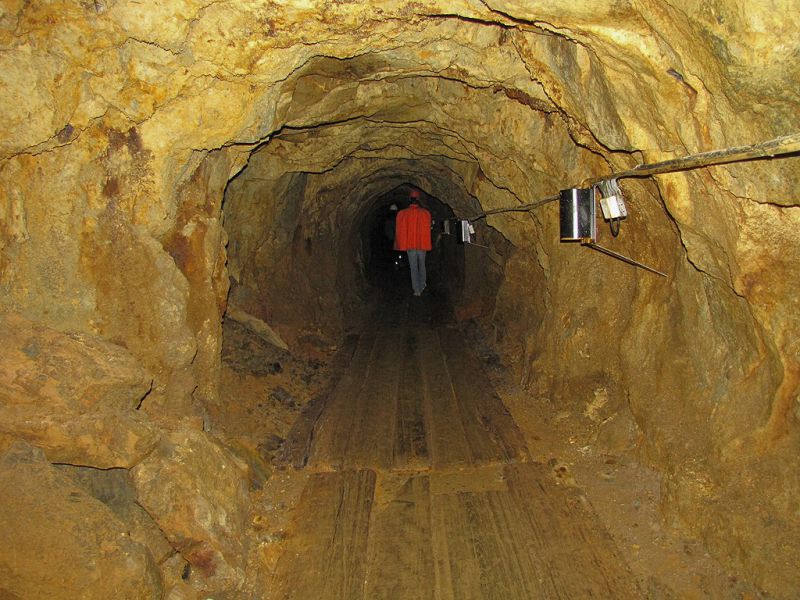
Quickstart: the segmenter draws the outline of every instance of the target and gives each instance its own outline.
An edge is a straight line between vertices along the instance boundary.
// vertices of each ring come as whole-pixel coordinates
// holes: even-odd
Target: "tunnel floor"
[[[288,438],[282,460],[289,468],[282,481],[293,480],[298,492],[281,548],[262,584],[268,599],[435,598],[440,599],[637,598],[642,596],[625,561],[586,500],[573,488],[557,485],[545,464],[532,460],[523,435],[491,385],[457,327],[448,321],[444,304],[425,296],[386,304],[350,347],[347,367],[324,403],[303,415]]]

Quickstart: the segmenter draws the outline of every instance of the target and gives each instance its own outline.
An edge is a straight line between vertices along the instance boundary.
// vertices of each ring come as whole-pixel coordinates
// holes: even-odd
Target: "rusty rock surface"
[[[118,598],[128,600],[151,600],[162,596],[161,576],[149,551],[130,537],[125,526],[110,509],[48,463],[40,451],[18,442],[0,457],[0,539],[0,596],[12,598],[46,598],[57,600]]]
[[[151,377],[125,348],[90,336],[64,333],[50,329],[14,313],[5,312],[0,315],[0,344],[3,348],[3,360],[0,364],[0,404],[7,406],[30,406],[54,412],[74,412],[104,410],[131,410],[136,408],[150,388]]]
[[[131,471],[138,501],[154,519],[171,543],[189,563],[208,589],[235,589],[244,582],[245,535],[249,505],[247,467],[207,434],[191,430],[175,432],[165,435],[153,453]]]
[[[101,468],[132,467],[148,454],[158,439],[159,433],[147,416],[136,410],[151,386],[151,376],[125,348],[86,334],[66,334],[30,321],[15,313],[5,312],[0,317],[0,344],[5,349],[0,367],[0,446],[7,446],[19,437],[43,449],[50,461]]]
[[[159,438],[159,431],[146,416],[132,411],[127,413],[107,411],[84,414],[52,414],[40,409],[30,409],[26,407],[0,407],[0,446],[6,440],[21,438],[42,449],[51,462],[95,467],[99,469],[120,468],[130,468],[137,464],[152,450]]]

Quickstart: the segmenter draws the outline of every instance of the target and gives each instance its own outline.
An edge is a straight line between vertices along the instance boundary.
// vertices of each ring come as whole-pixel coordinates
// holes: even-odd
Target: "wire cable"
[[[750,161],[762,158],[776,158],[800,152],[800,133],[795,133],[747,146],[732,147],[684,156],[680,158],[646,164],[640,164],[633,168],[596,179],[586,181],[583,187],[622,178],[639,177],[647,177],[657,174],[669,173],[726,163]],[[526,212],[558,200],[560,196],[556,194],[524,205],[495,209],[483,212],[468,220],[473,222],[491,215],[509,212]],[[579,186],[569,186],[563,189],[569,189]]]

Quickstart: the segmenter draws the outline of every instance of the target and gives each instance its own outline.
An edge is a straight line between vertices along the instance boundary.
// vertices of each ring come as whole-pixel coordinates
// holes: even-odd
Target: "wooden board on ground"
[[[464,481],[470,486],[468,491],[445,490],[431,497],[432,529],[438,597],[444,599],[507,600],[596,598],[633,599],[642,597],[635,582],[614,544],[591,510],[577,495],[551,481],[545,469],[535,464],[506,465],[504,469],[505,491],[487,480],[484,492],[476,482]],[[485,476],[492,476],[492,470],[484,469]]]
[[[489,382],[478,359],[470,349],[465,346],[464,338],[457,330],[450,328],[440,328],[441,343],[464,425],[464,430],[476,463],[501,461],[506,462],[524,461],[529,460],[529,453],[523,434]]]
[[[403,349],[402,368],[398,388],[396,425],[395,426],[393,468],[402,470],[409,469],[424,470],[430,468],[430,459],[428,437],[428,428],[426,424],[423,387],[420,374],[419,339],[414,330],[407,330],[403,336]]]
[[[358,400],[363,398],[360,393],[365,383],[365,378],[371,368],[376,350],[377,337],[374,332],[361,337],[353,358],[346,371],[327,400],[324,408],[314,428],[308,462],[309,466],[319,469],[329,469],[342,468],[345,458],[353,424],[361,407]]]
[[[398,337],[396,328],[380,331],[376,343],[376,350],[371,357],[371,363],[364,376],[364,382],[354,403],[358,408],[354,416],[350,430],[342,433],[349,437],[346,454],[341,462],[346,469],[371,468],[388,470],[392,468],[397,407],[398,385],[404,358],[402,352],[402,337]]]
[[[431,539],[430,498],[430,482],[426,475],[416,475],[408,478],[393,497],[387,501],[375,504],[370,532],[369,559],[364,597],[373,600],[435,600],[435,585]]]
[[[268,600],[355,600],[363,598],[369,524],[375,486],[375,475],[373,471],[362,470],[337,473],[322,473],[312,476],[296,509],[296,517],[289,531],[284,551],[277,564],[268,595]]]
[[[642,597],[636,583],[613,542],[580,492],[557,484],[546,467],[530,461],[522,433],[482,373],[481,365],[455,330],[421,324],[419,320],[395,319],[396,323],[383,321],[360,340],[352,359],[313,428],[307,469],[320,471],[311,476],[295,510],[283,553],[278,560],[268,597],[272,600],[374,600],[399,598],[413,600],[521,600],[590,598],[624,600]]]
[[[508,536],[510,532],[499,526],[491,499],[493,495],[499,499],[509,497],[496,492],[484,493],[466,493],[436,495],[432,501],[434,544],[437,551],[437,579],[446,595],[441,598],[465,600],[526,600],[539,597],[528,583],[531,574],[520,567],[513,544]]]
[[[534,464],[494,465],[443,472],[374,474],[368,470],[313,475],[302,497],[283,557],[278,561],[271,599],[307,598],[445,600],[518,600],[586,598],[632,600],[642,595],[616,547],[589,506],[574,489],[559,486],[544,466]]]
[[[287,436],[285,441],[275,459],[275,466],[282,468],[289,466],[299,469],[307,464],[311,450],[315,428],[328,402],[339,382],[339,378],[334,375],[326,390],[320,395],[303,407],[300,415],[293,425]],[[334,374],[345,372],[348,366],[355,358],[355,353],[359,346],[359,339],[357,335],[347,336],[343,345],[336,354],[331,365],[331,370]]]
[[[429,432],[431,460],[433,467],[438,469],[469,465],[473,463],[471,449],[465,433],[461,415],[452,385],[450,374],[439,341],[437,330],[418,329],[420,347],[420,374],[423,379],[424,403]]]
[[[556,598],[612,598],[621,600],[642,598],[641,593],[618,549],[587,501],[577,489],[560,486],[554,483],[543,465],[532,463],[506,466],[506,477],[515,510],[511,517],[515,531],[526,531],[527,535],[517,540],[518,553],[539,557],[538,562],[544,565],[547,576],[557,593]]]

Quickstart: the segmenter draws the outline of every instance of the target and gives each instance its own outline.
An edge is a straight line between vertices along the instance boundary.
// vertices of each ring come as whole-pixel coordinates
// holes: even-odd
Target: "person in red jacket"
[[[409,207],[398,212],[396,219],[395,238],[395,249],[399,251],[407,251],[410,267],[412,288],[415,296],[420,296],[426,285],[426,252],[432,250],[431,237],[431,213],[419,204],[420,194],[419,190],[413,189],[409,192],[410,203]]]

